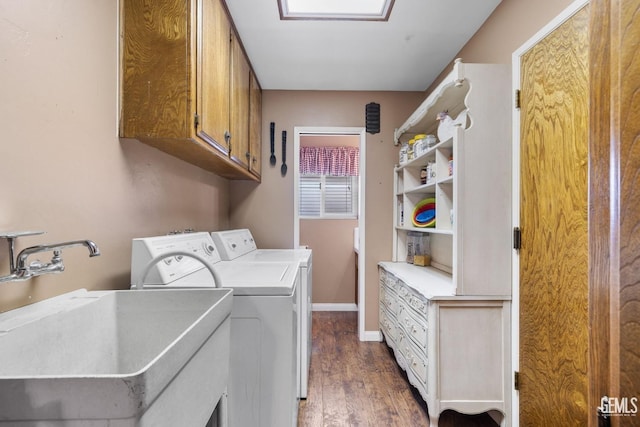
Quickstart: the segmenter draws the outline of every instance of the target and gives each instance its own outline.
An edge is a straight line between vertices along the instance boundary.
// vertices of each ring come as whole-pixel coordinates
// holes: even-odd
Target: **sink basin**
[[[24,426],[150,426],[205,425],[226,387],[229,367],[230,321],[232,289],[89,291],[82,289],[25,307],[0,314],[0,425],[15,425],[18,421],[30,420]]]

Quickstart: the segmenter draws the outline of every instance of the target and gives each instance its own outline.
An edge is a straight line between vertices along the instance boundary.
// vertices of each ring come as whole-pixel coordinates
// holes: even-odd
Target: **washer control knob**
[[[208,255],[212,255],[215,249],[214,246],[205,242],[202,245],[204,252]]]

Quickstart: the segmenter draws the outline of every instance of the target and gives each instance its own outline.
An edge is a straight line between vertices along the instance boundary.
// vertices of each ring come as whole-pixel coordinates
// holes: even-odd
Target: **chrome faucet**
[[[10,267],[10,274],[5,276],[0,277],[0,282],[17,281],[27,280],[31,278],[44,274],[62,272],[65,268],[61,255],[63,249],[71,247],[83,245],[88,248],[90,257],[99,256],[100,252],[98,247],[92,240],[81,240],[50,244],[37,245],[23,249],[16,258],[14,264],[14,242],[17,237],[38,234],[42,234],[42,232],[18,232],[16,233],[10,233],[0,234],[0,238],[4,238],[8,240],[9,245]],[[27,265],[26,261],[31,254],[53,251],[53,256],[49,263],[43,263],[39,261],[34,261]]]

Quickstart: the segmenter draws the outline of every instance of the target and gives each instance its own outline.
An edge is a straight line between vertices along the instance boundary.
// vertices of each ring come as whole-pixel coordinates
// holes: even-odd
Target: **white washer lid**
[[[222,288],[232,288],[234,296],[273,296],[292,295],[295,289],[298,272],[297,263],[275,262],[253,262],[227,261],[217,263],[214,267],[222,281]],[[185,277],[164,285],[145,285],[145,288],[162,289],[169,289],[206,288],[214,286],[214,281],[209,271],[204,267]]]
[[[307,267],[311,261],[312,253],[312,249],[258,249],[236,258],[236,261],[249,262],[295,262],[299,263],[301,267]]]
[[[294,292],[298,270],[297,263],[291,262],[245,262],[237,260],[236,261],[222,262],[216,265],[216,270],[222,279],[222,288],[234,288],[234,295],[290,295]]]

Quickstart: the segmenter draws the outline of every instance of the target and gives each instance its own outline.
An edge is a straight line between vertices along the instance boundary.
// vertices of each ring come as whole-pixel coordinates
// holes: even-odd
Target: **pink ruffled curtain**
[[[359,176],[359,147],[300,147],[300,174],[307,175],[354,176]]]

